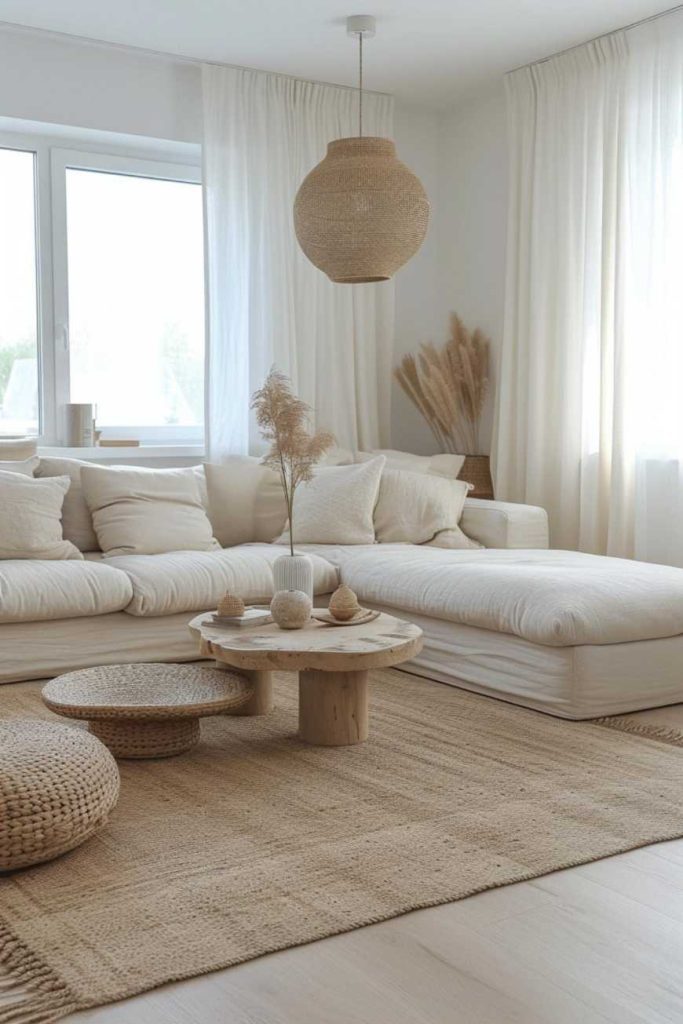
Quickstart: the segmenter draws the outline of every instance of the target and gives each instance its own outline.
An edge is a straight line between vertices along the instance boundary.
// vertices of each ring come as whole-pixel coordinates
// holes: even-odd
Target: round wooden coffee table
[[[299,736],[311,744],[333,746],[356,744],[368,737],[368,670],[393,666],[414,657],[422,648],[422,630],[415,625],[383,613],[366,625],[328,626],[315,620],[300,630],[282,630],[275,624],[252,628],[237,627],[233,629],[216,627],[208,614],[198,616],[189,623],[190,630],[200,639],[200,652],[251,676],[256,689],[251,704],[251,713],[264,714],[272,707],[272,671],[299,672]],[[250,714],[247,704],[240,710]]]
[[[152,758],[176,755],[192,748],[200,738],[200,718],[232,711],[249,701],[253,694],[253,684],[245,677],[205,666],[151,663],[112,665],[81,670],[60,676],[49,682],[42,690],[43,701],[52,711],[65,717],[88,720],[89,730],[104,743],[116,758]]]

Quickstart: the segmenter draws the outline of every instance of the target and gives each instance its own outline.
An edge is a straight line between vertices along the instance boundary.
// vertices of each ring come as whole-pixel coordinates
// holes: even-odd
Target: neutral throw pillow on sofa
[[[208,497],[208,513],[214,535],[223,547],[255,542],[270,543],[283,532],[287,518],[286,503],[278,474],[262,464],[259,459],[247,456],[230,456],[221,464],[204,464]]]
[[[41,480],[19,473],[0,471],[0,559],[42,559],[46,560],[81,559],[82,555],[74,545],[63,539],[61,519],[62,507],[70,482],[68,477],[56,477],[49,480]]]
[[[81,460],[55,457],[42,457],[35,475],[40,478],[52,478],[58,476],[69,476],[71,483],[65,498],[62,513],[62,525],[64,538],[70,540],[81,552],[99,551],[99,543],[94,528],[91,513],[84,496],[80,477],[81,469],[93,464]]]
[[[88,466],[81,466],[80,476],[84,495],[92,515],[94,528],[101,548],[106,555],[153,554],[184,550],[211,550],[218,549],[202,499],[197,469],[156,469],[121,467]]]
[[[481,547],[478,543],[469,539],[458,526],[469,487],[465,482],[434,475],[385,468],[382,474],[379,495],[374,515],[376,539],[380,543],[396,543],[429,544],[440,547],[469,549]]]
[[[312,480],[299,486],[295,493],[294,510],[294,542],[302,544],[373,544],[375,540],[373,513],[377,499],[382,471],[386,460],[382,456],[364,463],[347,466],[327,467],[316,469]],[[288,528],[277,541],[282,544],[289,543],[289,533]]]

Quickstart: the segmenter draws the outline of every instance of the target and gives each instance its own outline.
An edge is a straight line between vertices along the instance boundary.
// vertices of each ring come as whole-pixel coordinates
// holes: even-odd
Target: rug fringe
[[[683,734],[680,729],[659,725],[634,721],[627,716],[609,716],[593,720],[595,724],[616,730],[648,738],[679,747],[683,747]]]
[[[14,935],[7,925],[0,920],[0,1024],[53,1024],[69,1014],[81,1008],[63,981]]]

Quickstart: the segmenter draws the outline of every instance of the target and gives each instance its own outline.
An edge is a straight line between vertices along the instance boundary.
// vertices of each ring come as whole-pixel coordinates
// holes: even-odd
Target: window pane
[[[35,225],[34,154],[17,150],[0,149],[0,435],[37,433],[39,425]]]
[[[154,437],[154,427],[174,428],[172,436],[196,436],[203,421],[204,336],[203,238],[201,186],[197,184],[75,169],[66,170],[71,401],[96,403],[98,427],[140,427],[140,437]]]

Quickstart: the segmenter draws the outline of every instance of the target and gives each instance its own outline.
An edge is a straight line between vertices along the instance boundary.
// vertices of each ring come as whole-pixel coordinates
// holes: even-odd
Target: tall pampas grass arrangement
[[[489,340],[479,328],[469,332],[458,315],[452,314],[450,322],[450,337],[442,347],[429,342],[421,345],[417,355],[406,354],[394,372],[399,385],[423,416],[443,450],[447,452],[475,455],[480,453],[479,428],[483,408],[489,387]]]
[[[290,379],[276,368],[272,368],[262,387],[255,392],[251,402],[262,437],[269,445],[269,449],[261,462],[276,471],[280,477],[286,502],[289,520],[290,553],[294,557],[294,496],[298,486],[311,480],[314,467],[334,443],[336,438],[329,432],[322,430],[312,433],[310,429],[311,408],[294,394]]]

